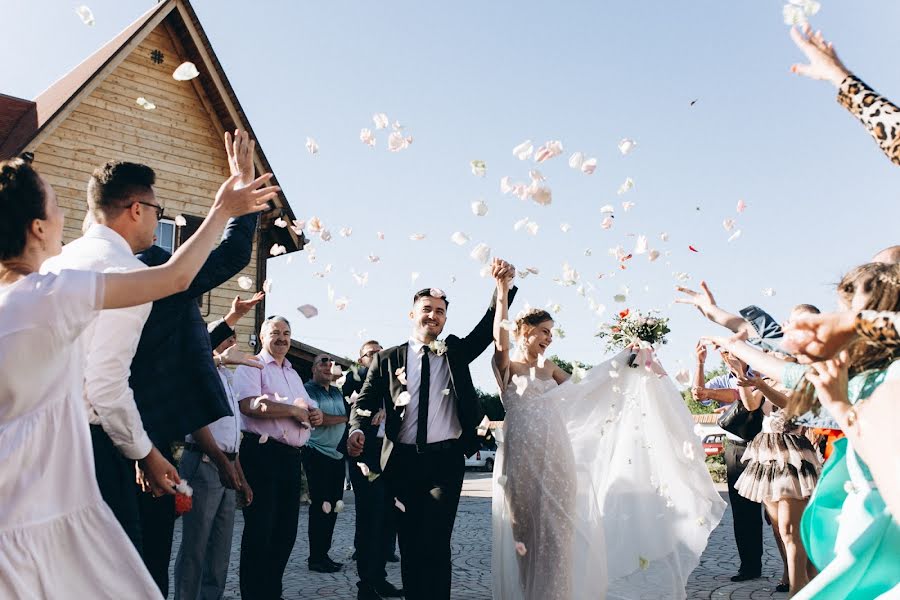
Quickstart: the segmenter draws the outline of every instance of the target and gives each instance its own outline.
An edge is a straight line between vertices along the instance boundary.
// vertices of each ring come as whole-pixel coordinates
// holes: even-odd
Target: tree
[[[694,399],[690,389],[686,389],[681,392],[683,398],[691,414],[705,414],[714,413],[716,406],[714,403],[709,405],[705,405]],[[726,374],[730,371],[723,361],[719,366],[712,370],[705,373],[705,381],[708,381],[715,377]]]
[[[492,421],[504,421],[505,413],[499,394],[495,393],[488,393],[476,387],[476,392],[477,398],[483,409],[488,419]]]
[[[553,362],[558,366],[564,371],[572,375],[573,369],[573,364],[574,364],[584,369],[588,370],[592,368],[592,366],[585,363],[579,362],[572,363],[561,358],[556,355],[550,356],[549,360]]]

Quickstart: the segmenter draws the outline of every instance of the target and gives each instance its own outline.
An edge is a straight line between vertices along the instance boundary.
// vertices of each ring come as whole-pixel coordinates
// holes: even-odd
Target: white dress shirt
[[[91,425],[100,425],[120,452],[129,459],[140,459],[149,454],[152,444],[144,428],[129,385],[130,367],[146,320],[152,308],[152,302],[134,307],[101,311],[79,337],[84,353],[84,402]],[[57,273],[65,269],[105,272],[112,272],[147,268],[133,253],[125,239],[105,225],[93,224],[83,236],[64,246],[61,254],[44,262],[41,271]]]
[[[229,416],[222,417],[207,426],[220,450],[227,453],[237,453],[240,443],[240,408],[233,389],[233,374],[227,367],[221,366],[216,368],[224,387],[229,404],[233,414]],[[189,442],[196,442],[189,434],[185,439]]]
[[[457,413],[456,399],[453,394],[445,394],[443,390],[450,390],[450,370],[446,355],[439,356],[432,352],[429,356],[430,377],[429,381],[427,443],[432,443],[459,438],[462,432]],[[408,343],[406,369],[407,389],[411,397],[410,403],[405,407],[405,414],[399,431],[398,442],[408,444],[415,444],[417,435],[419,394],[421,379],[421,363],[425,345],[419,341],[411,338]]]

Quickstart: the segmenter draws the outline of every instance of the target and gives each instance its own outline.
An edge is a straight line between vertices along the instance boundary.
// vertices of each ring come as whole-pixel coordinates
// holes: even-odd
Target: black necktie
[[[427,442],[428,415],[430,383],[430,366],[429,355],[430,349],[424,345],[420,370],[421,376],[418,400],[418,409],[417,424],[416,445],[421,451],[426,446]]]

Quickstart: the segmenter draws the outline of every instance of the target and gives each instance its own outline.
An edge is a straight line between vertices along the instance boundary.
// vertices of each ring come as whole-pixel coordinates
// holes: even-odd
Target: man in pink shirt
[[[300,449],[310,438],[310,427],[322,424],[322,414],[308,396],[301,378],[286,358],[291,338],[290,323],[283,317],[276,316],[267,318],[261,327],[260,336],[263,349],[256,357],[265,365],[263,369],[241,366],[234,372],[234,392],[240,406],[243,436],[240,448],[241,463],[248,483],[254,491],[254,502],[243,510],[245,523],[241,545],[240,580],[241,593],[243,598],[277,599],[281,597],[283,574],[295,542],[300,502],[301,462]]]

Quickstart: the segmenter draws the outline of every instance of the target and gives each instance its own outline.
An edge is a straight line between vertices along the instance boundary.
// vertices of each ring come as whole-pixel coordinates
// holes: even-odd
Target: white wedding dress
[[[632,352],[626,351],[590,370],[580,382],[569,381],[558,387],[553,380],[531,379],[520,395],[512,381],[503,387],[501,396],[506,412],[503,428],[497,432],[498,450],[493,483],[493,596],[495,600],[674,599],[686,598],[685,586],[726,506],[714,487],[704,462],[705,454],[681,395],[649,350],[643,350],[634,367],[626,366]],[[495,372],[500,382],[508,379]]]

